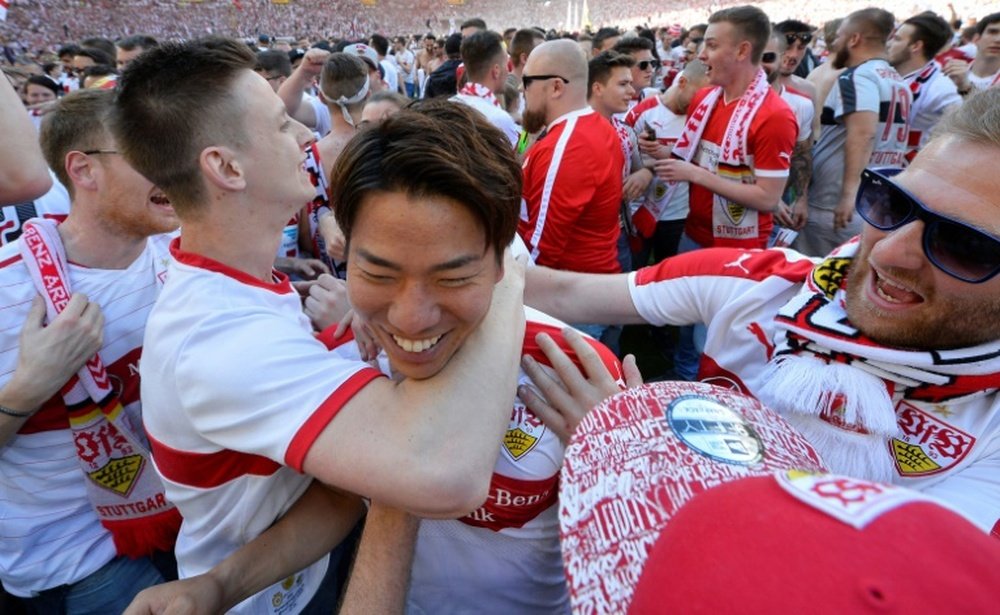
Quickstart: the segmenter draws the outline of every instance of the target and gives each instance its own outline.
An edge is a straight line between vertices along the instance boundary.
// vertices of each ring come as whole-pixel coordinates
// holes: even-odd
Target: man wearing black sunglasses
[[[794,74],[798,77],[804,79],[812,69],[819,65],[819,61],[812,52],[810,46],[815,36],[815,28],[803,22],[796,20],[786,20],[776,24],[773,30],[785,36],[788,46],[788,51],[783,55],[781,69],[783,74]]]
[[[535,267],[528,271],[525,302],[562,319],[678,325],[708,320],[708,334],[698,379],[750,393],[784,415],[811,441],[832,471],[905,486],[944,500],[987,533],[999,531],[1000,487],[995,479],[1000,452],[1000,298],[1000,175],[991,171],[1000,152],[1000,88],[977,95],[944,120],[940,132],[902,173],[865,170],[856,197],[858,212],[867,223],[859,236],[830,253],[825,259],[808,259],[792,251],[705,250],[693,255],[680,255],[627,276],[576,276]],[[562,399],[558,409],[571,428],[587,406]],[[585,383],[583,374],[560,373],[570,391]],[[541,417],[549,410],[537,398],[521,397]]]
[[[629,105],[629,110],[648,95],[654,95],[659,92],[654,88],[661,64],[654,54],[655,44],[645,37],[633,36],[620,39],[615,45],[612,51],[631,56],[635,63],[631,68],[634,93]],[[623,114],[619,114],[619,119],[624,118]]]

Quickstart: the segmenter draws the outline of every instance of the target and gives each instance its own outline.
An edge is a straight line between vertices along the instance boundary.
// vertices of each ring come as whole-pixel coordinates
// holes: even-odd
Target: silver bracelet
[[[16,411],[10,408],[0,405],[0,414],[8,415],[9,416],[19,418],[27,418],[32,416],[33,412],[28,412],[24,413]]]

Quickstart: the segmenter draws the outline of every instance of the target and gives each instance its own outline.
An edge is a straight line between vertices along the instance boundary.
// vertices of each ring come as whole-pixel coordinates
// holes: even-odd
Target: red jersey
[[[616,131],[606,119],[588,107],[562,116],[550,124],[548,132],[529,149],[523,164],[523,184],[521,217],[518,232],[538,264],[561,270],[600,273],[620,273],[617,255],[624,158]]]
[[[753,185],[758,177],[788,177],[791,157],[798,133],[798,125],[793,111],[774,90],[769,90],[760,108],[752,119],[747,140],[747,165],[731,166],[718,163],[720,145],[739,99],[726,103],[722,95],[710,116],[692,162],[730,180]],[[773,225],[771,213],[758,211],[722,198],[700,185],[690,183],[690,211],[684,232],[701,246],[756,248],[764,248]],[[697,108],[701,101],[712,88],[704,88],[696,94],[689,107],[689,113]]]

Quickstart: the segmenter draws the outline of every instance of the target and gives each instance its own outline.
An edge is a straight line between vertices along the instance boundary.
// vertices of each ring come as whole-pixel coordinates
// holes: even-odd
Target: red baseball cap
[[[995,611],[1000,592],[1000,544],[960,516],[920,494],[906,489],[827,474],[815,450],[782,418],[747,395],[701,383],[654,383],[616,395],[597,407],[580,424],[566,451],[560,494],[561,538],[573,609],[576,613],[759,613],[792,612],[837,613],[910,611],[979,613]]]

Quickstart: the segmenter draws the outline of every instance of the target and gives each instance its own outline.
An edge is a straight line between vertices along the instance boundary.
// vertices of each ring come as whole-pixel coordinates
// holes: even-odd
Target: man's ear
[[[232,149],[224,146],[206,147],[199,156],[199,165],[206,181],[211,185],[228,192],[238,192],[246,189],[246,179],[245,170]]]
[[[74,187],[89,190],[96,190],[98,186],[94,171],[95,160],[91,157],[80,151],[69,151],[65,157],[64,166],[66,172]]]

